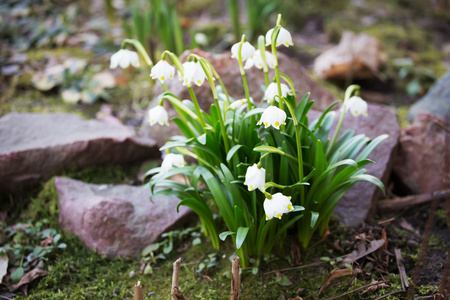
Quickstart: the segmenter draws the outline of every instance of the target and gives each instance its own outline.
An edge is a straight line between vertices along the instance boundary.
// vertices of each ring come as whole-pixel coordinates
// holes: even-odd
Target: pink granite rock
[[[399,154],[394,167],[394,173],[403,185],[413,193],[429,193],[437,191],[444,188],[445,170],[445,155],[450,156],[450,123],[428,112],[421,112],[415,117],[413,125],[401,130],[400,141]],[[450,161],[448,156],[447,161]]]
[[[180,200],[174,197],[160,196],[152,198],[153,202],[150,201],[150,191],[147,186],[109,185],[96,185],[62,177],[55,177],[55,184],[60,204],[59,220],[61,228],[80,237],[88,248],[106,256],[110,258],[117,257],[137,257],[147,245],[155,242],[162,233],[171,229],[185,221],[194,213],[186,207],[181,206],[178,214],[176,208]]]
[[[348,129],[354,129],[356,134],[366,134],[371,140],[382,134],[389,134],[389,137],[380,144],[371,154],[368,158],[376,162],[366,166],[368,173],[380,179],[386,185],[388,182],[396,155],[400,130],[396,115],[395,113],[385,106],[374,104],[368,104],[368,117],[361,117],[355,118],[349,113],[346,114],[340,133],[344,133]],[[372,184],[367,182],[357,182],[340,201],[336,207],[334,213],[340,220],[340,224],[356,227],[375,213],[376,205],[376,201],[382,197],[382,193],[379,188]],[[313,111],[308,115],[311,121],[320,117],[320,113]],[[336,111],[335,127],[340,115],[340,111]]]
[[[130,162],[152,157],[159,157],[159,152],[153,139],[137,137],[133,129],[123,125],[107,123],[96,120],[85,120],[75,115],[53,113],[49,114],[27,113],[11,113],[4,116],[0,119],[0,190],[18,191],[25,185],[29,185],[50,177],[58,171],[66,167],[75,166],[80,168],[107,163],[119,163]]]

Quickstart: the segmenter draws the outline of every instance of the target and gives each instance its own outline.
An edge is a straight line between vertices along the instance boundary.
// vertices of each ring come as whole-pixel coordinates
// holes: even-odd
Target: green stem
[[[199,61],[206,75],[212,91],[215,104],[218,110],[219,122],[221,130],[221,132],[224,143],[225,152],[228,153],[230,149],[228,137],[225,126],[223,116],[220,110],[220,105],[219,105],[217,93],[212,75],[208,69],[208,63],[205,62],[205,59],[201,58],[200,57]]]
[[[272,54],[274,55],[275,67],[274,66],[275,74],[275,79],[277,84],[279,97],[282,97],[281,83],[279,70],[276,46],[276,41],[278,37],[278,35],[280,31],[281,26],[277,25],[274,30],[271,37],[271,44]],[[283,102],[279,100],[279,108],[283,110]]]
[[[359,85],[352,85],[347,88],[347,89],[345,93],[345,97],[344,99],[340,117],[339,122],[330,145],[328,148],[327,153],[328,155],[328,153],[334,144],[340,131],[344,118],[346,112],[346,108],[348,99],[350,99],[351,95],[360,88]]]
[[[206,128],[206,124],[200,109],[196,96],[194,92],[191,84],[189,84],[188,87],[189,92],[192,100],[194,104],[196,112],[199,118],[201,124],[203,128]]]
[[[147,52],[143,46],[138,40],[132,39],[125,39],[122,43],[121,48],[124,49],[125,49],[126,44],[129,44],[135,47],[136,49],[141,55],[142,56],[149,67],[153,67],[153,64]]]

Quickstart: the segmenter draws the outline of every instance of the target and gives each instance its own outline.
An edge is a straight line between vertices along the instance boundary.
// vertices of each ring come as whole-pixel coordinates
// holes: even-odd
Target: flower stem
[[[147,52],[143,46],[138,40],[132,39],[125,39],[122,43],[121,48],[124,49],[127,43],[135,47],[136,49],[141,55],[144,59],[148,66],[152,68],[153,64]]]
[[[346,111],[347,102],[353,93],[359,90],[359,85],[352,85],[347,88],[347,89],[345,93],[345,96],[342,107],[341,112],[340,118],[334,135],[329,147],[328,147],[327,151],[327,155],[328,153],[334,144],[340,131],[344,118]]]
[[[196,96],[194,92],[191,84],[189,84],[188,87],[189,92],[192,100],[194,104],[196,112],[199,118],[199,120],[203,128],[206,128],[206,124],[200,109]]]

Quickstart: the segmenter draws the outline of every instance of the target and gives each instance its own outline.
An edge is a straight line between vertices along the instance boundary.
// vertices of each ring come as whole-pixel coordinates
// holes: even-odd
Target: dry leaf
[[[391,287],[385,283],[380,283],[378,284],[377,284],[370,286],[364,291],[360,294],[362,295],[369,292],[373,292],[381,288],[386,288]],[[379,282],[374,279],[373,278],[371,284],[377,283]]]
[[[342,277],[347,276],[355,275],[356,273],[355,271],[351,269],[346,268],[344,269],[336,269],[330,272],[329,274],[322,285],[319,291],[319,295],[323,290],[335,280]]]
[[[7,254],[3,252],[4,253],[0,254],[0,283],[1,283],[3,278],[7,273],[8,264],[9,260]]]
[[[21,288],[25,295],[27,295],[27,287],[29,283],[30,283],[37,278],[40,277],[46,276],[49,272],[43,270],[38,267],[37,267],[32,270],[28,272],[23,276],[19,282],[11,287],[11,291],[14,291],[20,288]]]
[[[52,244],[53,242],[53,238],[54,237],[50,236],[48,237],[42,241],[41,240],[40,246],[43,247],[47,247],[47,246]]]
[[[362,243],[358,245],[359,248],[348,255],[344,258],[343,263],[344,264],[350,264],[354,261],[366,256],[371,253],[377,250],[384,245],[385,241],[383,240],[373,240],[367,250],[364,245]]]
[[[382,234],[381,239],[384,240],[384,244],[381,246],[379,250],[381,251],[383,250],[387,250],[388,246],[387,234],[385,228],[382,229]]]

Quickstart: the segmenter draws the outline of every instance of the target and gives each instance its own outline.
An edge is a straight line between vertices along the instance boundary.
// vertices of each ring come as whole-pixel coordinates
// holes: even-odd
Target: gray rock
[[[450,123],[445,121],[438,117],[426,112],[421,112],[416,117],[412,126],[402,129],[400,139],[399,154],[394,166],[394,173],[402,185],[414,193],[431,193],[439,190],[444,189],[445,173],[444,169],[445,165],[445,155],[449,155],[448,143],[446,146],[446,137],[449,141]]]
[[[420,99],[414,104],[411,107],[408,115],[408,119],[411,123],[416,116],[420,111],[427,111],[445,120],[450,120],[450,71],[449,71],[441,77],[431,88],[424,97]]]
[[[279,52],[278,55],[280,72],[290,77],[297,91],[297,96],[299,99],[307,92],[311,92],[311,99],[316,101],[313,107],[318,110],[323,110],[334,102],[334,98],[328,91],[309,76],[307,70],[301,66],[299,62]],[[245,98],[245,94],[237,60],[231,57],[231,52],[216,54],[208,53],[197,49],[190,51],[186,51],[180,58],[183,62],[191,52],[207,59],[213,66],[221,78],[230,96],[236,99]],[[175,124],[172,121],[170,126],[157,126],[149,127],[148,120],[144,120],[144,126],[142,126],[140,133],[144,136],[149,136],[157,140],[160,146],[164,145],[169,137],[173,136],[179,132]],[[263,71],[254,67],[246,71],[246,76],[250,95],[258,104],[263,96],[264,76]],[[213,99],[209,84],[206,80],[201,87],[192,85],[200,106],[203,110],[208,111]],[[191,98],[188,90],[178,79],[170,80],[165,82],[170,92],[182,100]],[[159,84],[155,84],[154,95],[158,95],[164,91]],[[176,116],[176,112],[166,103],[165,104],[171,118]],[[269,78],[274,77],[274,71],[270,68]],[[158,104],[153,100],[149,107],[152,108]],[[218,80],[215,85],[219,85]]]
[[[150,189],[146,186],[137,187],[124,185],[96,185],[62,177],[55,177],[55,184],[60,204],[59,220],[61,228],[70,232],[80,237],[88,248],[108,257],[137,257],[147,245],[155,242],[162,233],[178,225],[192,216],[192,212],[189,208],[181,206],[178,214],[176,208],[180,200],[174,197],[159,196],[152,198],[153,202],[150,201]]]
[[[123,125],[107,123],[94,120],[85,120],[76,115],[64,114],[11,113],[4,116],[0,119],[0,190],[18,191],[26,185],[31,185],[43,179],[49,178],[59,170],[73,165],[80,168],[107,163],[131,162],[151,157],[156,157],[160,155],[155,141],[148,138],[137,137],[134,130]]]
[[[385,106],[368,103],[368,117],[361,117],[355,118],[349,113],[346,114],[340,133],[344,133],[347,129],[353,129],[357,135],[363,133],[371,139],[375,138],[382,134],[389,134],[389,137],[380,144],[369,156],[368,158],[376,162],[365,167],[370,174],[380,179],[386,185],[392,170],[397,148],[400,131],[399,125],[395,113]],[[355,227],[359,226],[363,221],[370,217],[375,213],[376,205],[376,201],[382,197],[382,192],[379,188],[372,184],[367,182],[358,182],[345,194],[336,207],[334,213],[340,219],[340,223],[344,225]],[[312,111],[309,115],[310,120],[316,119],[320,116],[319,112]],[[337,111],[334,127],[336,125],[341,112]],[[332,128],[331,138],[334,131]]]

